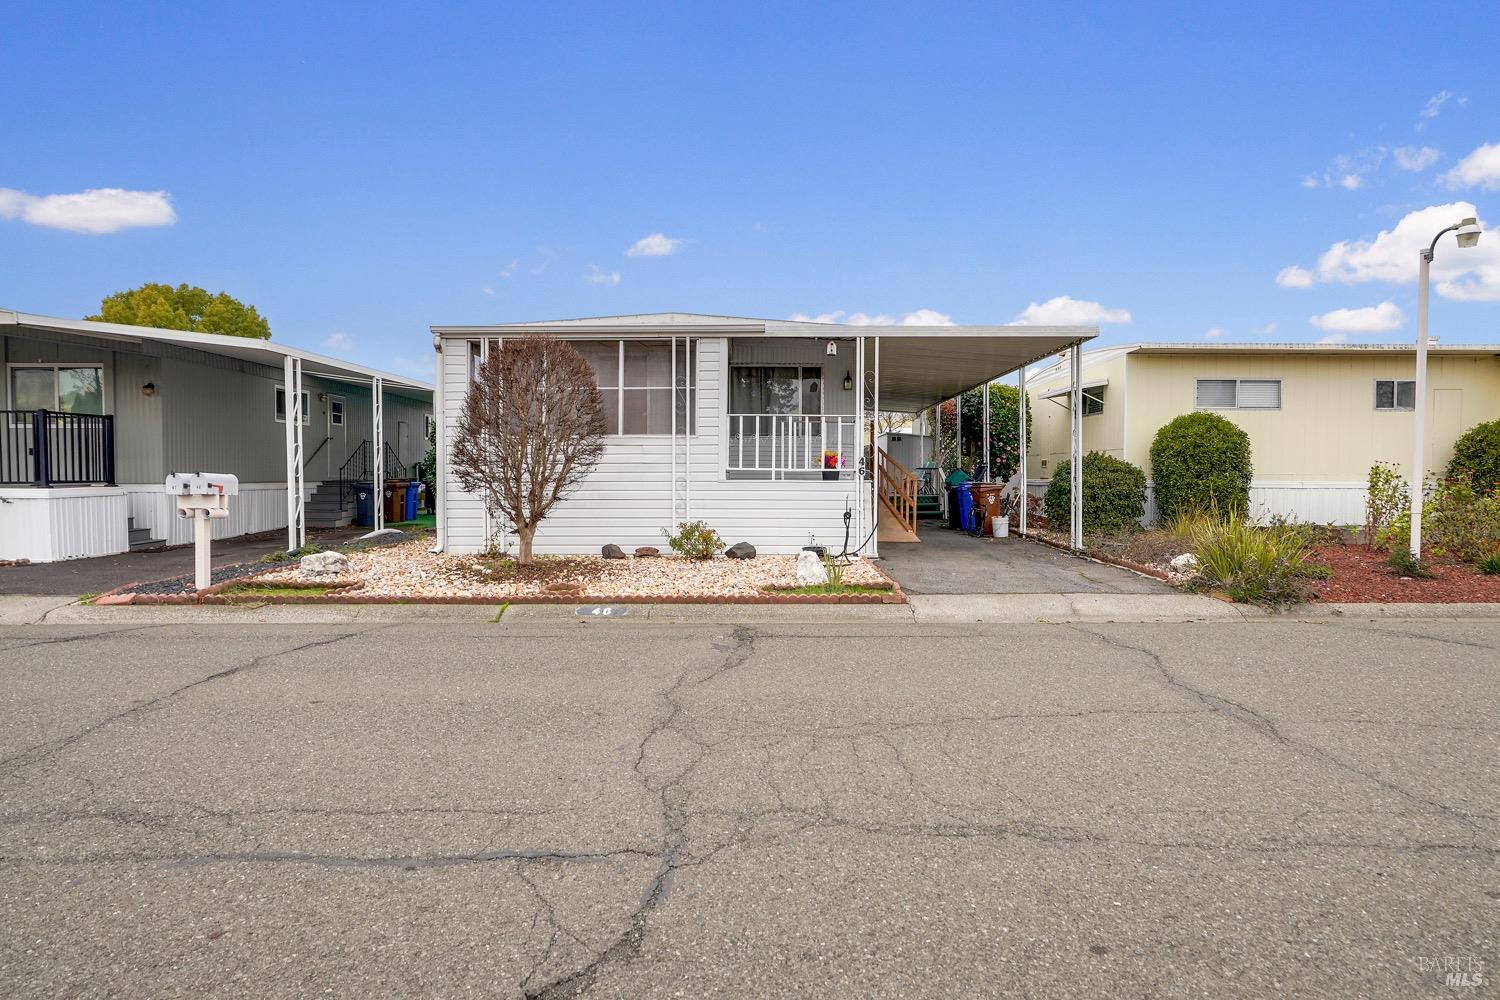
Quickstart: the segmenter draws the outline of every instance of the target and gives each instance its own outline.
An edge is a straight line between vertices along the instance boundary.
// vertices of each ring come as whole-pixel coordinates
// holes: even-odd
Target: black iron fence
[[[115,458],[113,416],[38,410],[0,410],[0,485],[58,486],[115,484]]]

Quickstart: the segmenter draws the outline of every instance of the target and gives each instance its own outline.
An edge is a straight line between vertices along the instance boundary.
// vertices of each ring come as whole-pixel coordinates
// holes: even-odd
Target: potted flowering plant
[[[825,450],[822,457],[823,469],[822,478],[826,481],[838,480],[839,476],[840,461],[837,451]]]

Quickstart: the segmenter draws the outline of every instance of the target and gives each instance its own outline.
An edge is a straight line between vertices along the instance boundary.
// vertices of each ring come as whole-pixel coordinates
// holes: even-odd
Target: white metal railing
[[[857,419],[854,415],[750,414],[729,414],[727,469],[733,472],[765,472],[773,478],[788,473],[808,473],[837,470],[841,479],[854,478],[859,462],[856,431]]]

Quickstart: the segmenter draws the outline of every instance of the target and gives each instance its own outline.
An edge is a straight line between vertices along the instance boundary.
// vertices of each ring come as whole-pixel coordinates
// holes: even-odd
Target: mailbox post
[[[168,476],[165,481],[166,491],[176,497],[178,517],[193,519],[195,554],[195,589],[201,591],[211,585],[211,526],[213,520],[227,518],[229,514],[228,497],[238,495],[238,477],[229,474],[197,473],[175,473]]]

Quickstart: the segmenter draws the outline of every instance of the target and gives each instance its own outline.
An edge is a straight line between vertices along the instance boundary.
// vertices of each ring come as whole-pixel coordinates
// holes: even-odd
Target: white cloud
[[[131,191],[117,188],[91,189],[79,193],[38,196],[14,189],[0,188],[0,218],[15,219],[37,226],[91,234],[106,234],[125,229],[169,226],[177,221],[170,203],[170,195],[164,191]]]
[[[1213,340],[1222,339],[1228,332],[1221,328],[1215,327],[1205,331],[1203,335],[1204,339]]]
[[[1500,189],[1500,142],[1480,146],[1466,156],[1451,170],[1442,176],[1442,182],[1451,188],[1478,187],[1487,190]]]
[[[353,346],[353,338],[344,331],[335,331],[323,339],[322,348],[326,351],[337,354],[350,351]]]
[[[1464,218],[1478,215],[1474,204],[1462,201],[1415,210],[1402,218],[1392,229],[1382,231],[1372,240],[1338,241],[1322,254],[1312,271],[1298,267],[1285,268],[1277,277],[1278,284],[1289,287],[1305,287],[1315,281],[1330,283],[1357,284],[1375,281],[1401,285],[1415,280],[1418,273],[1418,255],[1439,231]],[[1461,249],[1450,239],[1440,244],[1431,269],[1437,294],[1453,300],[1500,301],[1500,239],[1488,232],[1475,248]]]
[[[1387,332],[1400,328],[1406,320],[1402,312],[1393,302],[1385,301],[1375,306],[1359,308],[1343,308],[1310,317],[1309,322],[1314,326],[1334,334],[1354,334]]]
[[[487,285],[482,288],[483,295],[484,294],[487,296],[494,296],[495,294],[494,287]]]
[[[1345,333],[1332,333],[1319,338],[1316,342],[1320,344],[1334,344],[1347,342],[1348,338]]]
[[[514,274],[519,265],[518,259],[512,259],[508,264],[497,272],[498,276],[502,278],[508,278]]]
[[[1260,335],[1271,335],[1277,331],[1279,324],[1273,320],[1257,328],[1256,332]]]
[[[789,319],[795,322],[833,323],[856,326],[891,325],[916,326],[954,326],[951,316],[931,309],[918,309],[898,317],[888,314],[869,314],[862,312],[849,313],[843,309],[817,314],[795,313]]]
[[[1456,106],[1461,106],[1467,103],[1467,96],[1456,95],[1452,92],[1445,89],[1430,97],[1419,113],[1419,119],[1415,127],[1418,132],[1422,131],[1430,120],[1435,119],[1442,111],[1449,101],[1453,101]]]
[[[621,282],[622,278],[620,273],[615,271],[606,271],[594,264],[590,264],[587,280],[595,285],[618,286]]]
[[[1096,301],[1080,300],[1065,296],[1057,296],[1043,303],[1032,303],[1015,318],[1014,323],[1029,325],[1052,325],[1059,326],[1082,325],[1123,324],[1131,322],[1131,314],[1127,309],[1105,307]]]
[[[1400,169],[1412,172],[1422,172],[1435,163],[1441,156],[1441,152],[1435,148],[1429,146],[1415,147],[1404,146],[1393,149],[1393,156],[1396,164]]]
[[[1314,275],[1306,269],[1296,265],[1292,265],[1283,268],[1276,274],[1275,281],[1278,286],[1290,288],[1304,288],[1311,287],[1315,281]]]
[[[627,256],[636,257],[654,257],[671,255],[685,242],[679,238],[671,238],[662,233],[656,232],[641,238],[625,251]]]

